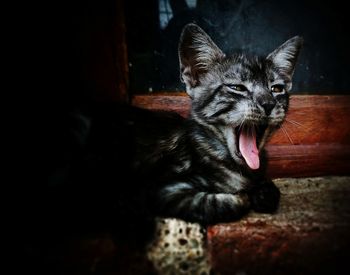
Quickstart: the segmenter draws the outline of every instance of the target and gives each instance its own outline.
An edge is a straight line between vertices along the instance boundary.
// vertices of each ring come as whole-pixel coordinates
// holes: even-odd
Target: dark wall
[[[294,92],[316,94],[349,94],[350,88],[350,54],[348,50],[349,40],[349,26],[345,4],[338,0],[332,1],[299,0],[291,1],[267,0],[263,1],[253,0],[197,0],[195,8],[190,8],[184,0],[169,0],[173,16],[164,29],[160,29],[159,14],[159,0],[142,1],[138,0],[81,0],[69,1],[51,1],[49,6],[39,13],[44,15],[40,22],[40,26],[43,30],[41,34],[45,41],[38,47],[39,51],[44,51],[46,64],[43,70],[50,93],[63,103],[87,100],[119,100],[120,80],[125,78],[119,67],[125,65],[123,60],[118,60],[120,42],[118,38],[123,30],[118,27],[118,22],[125,20],[130,74],[129,75],[130,90],[134,93],[146,93],[150,91],[181,91],[185,88],[179,81],[177,47],[179,37],[182,27],[189,22],[196,22],[213,37],[214,41],[225,51],[246,51],[265,55],[289,38],[295,35],[304,36],[305,43],[294,78]],[[43,77],[37,77],[41,82]],[[120,3],[125,6],[122,10]]]
[[[129,50],[131,88],[134,92],[165,90],[183,90],[184,88],[179,81],[177,49],[177,45],[181,29],[186,23],[196,22],[211,35],[214,41],[225,51],[243,51],[265,55],[294,35],[300,35],[304,37],[305,43],[294,78],[294,92],[299,93],[322,94],[350,94],[350,70],[349,63],[350,59],[349,46],[349,25],[347,15],[347,9],[342,1],[328,1],[300,0],[290,1],[268,0],[264,1],[252,0],[218,0],[214,1],[206,0],[197,0],[196,8],[189,8],[184,1],[170,1],[173,15],[165,29],[159,29],[159,16],[148,17],[148,20],[142,20],[129,19],[141,9],[143,14],[154,14],[158,1],[150,1],[150,5],[144,6],[136,5],[137,1],[128,1],[127,19]],[[144,40],[153,42],[151,43],[139,43]],[[149,26],[148,32],[143,31]]]
[[[47,91],[52,97],[55,102],[59,102],[62,106],[79,104],[83,102],[100,101],[118,101],[118,80],[120,76],[117,48],[118,48],[118,22],[121,12],[118,8],[118,4],[122,0],[106,0],[102,1],[94,0],[76,0],[70,1],[64,0],[50,2],[42,12],[46,18],[41,21],[42,36],[45,41],[43,48],[45,53],[45,66],[43,70],[48,82]]]

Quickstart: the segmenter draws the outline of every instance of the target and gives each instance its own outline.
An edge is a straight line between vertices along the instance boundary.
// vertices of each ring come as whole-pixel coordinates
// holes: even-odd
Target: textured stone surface
[[[206,236],[204,230],[197,224],[191,223],[187,223],[181,220],[175,219],[159,219],[157,225],[157,231],[155,240],[149,245],[147,254],[148,258],[153,264],[159,274],[197,274],[202,275],[209,274],[210,268],[205,241]]]
[[[343,274],[348,268],[348,251],[350,244],[350,177],[326,177],[322,178],[286,179],[274,180],[282,192],[280,209],[274,215],[251,213],[240,221],[216,225],[208,228],[207,233],[198,225],[174,219],[160,219],[157,224],[156,236],[146,250],[133,248],[128,244],[115,243],[109,235],[99,236],[93,236],[77,239],[64,246],[64,250],[55,256],[56,267],[53,274],[158,274],[219,274],[223,275],[230,274],[245,275],[260,274]]]
[[[221,274],[324,274],[337,273],[347,269],[347,255],[350,242],[350,177],[326,177],[324,178],[287,179],[274,180],[282,192],[280,209],[275,215],[252,213],[245,218],[235,223],[221,224],[212,227],[208,229],[209,252],[211,256],[211,262],[216,273]]]

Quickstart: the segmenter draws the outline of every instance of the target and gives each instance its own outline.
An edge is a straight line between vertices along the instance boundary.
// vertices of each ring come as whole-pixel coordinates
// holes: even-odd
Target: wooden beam
[[[282,129],[276,132],[267,145],[267,150],[269,157],[269,162],[268,173],[273,177],[297,177],[331,175],[341,175],[350,174],[350,96],[319,96],[297,95],[291,97],[289,111],[285,122]],[[190,100],[185,93],[180,93],[168,94],[164,93],[155,95],[137,95],[132,98],[132,105],[140,107],[155,110],[170,110],[178,113],[185,117],[189,116],[190,104]]]
[[[165,110],[174,111],[185,117],[189,116],[190,107],[191,105],[189,97],[184,93],[158,93],[155,95],[137,95],[133,96],[132,101],[132,105],[143,108],[153,110]]]
[[[329,143],[333,143],[350,144],[350,96],[292,96],[290,103],[290,109],[288,113],[286,121],[283,126],[285,133],[282,129],[276,133],[269,143],[274,144],[306,144]],[[287,136],[286,131],[290,137],[290,140]]]
[[[337,175],[349,175],[350,171],[350,145],[335,143],[329,144],[319,144],[297,145],[288,145],[268,144],[266,148],[269,157],[268,172],[269,176],[273,178],[294,177],[307,177],[314,176]]]

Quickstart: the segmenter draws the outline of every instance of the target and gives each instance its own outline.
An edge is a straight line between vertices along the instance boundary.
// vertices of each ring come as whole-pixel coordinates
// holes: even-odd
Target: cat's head
[[[192,117],[200,123],[216,129],[220,129],[226,141],[232,157],[239,163],[246,164],[252,169],[259,169],[259,152],[272,132],[281,126],[288,110],[289,92],[292,86],[292,78],[297,58],[303,42],[302,38],[297,36],[290,39],[265,57],[249,56],[242,54],[226,56],[204,31],[195,24],[189,24],[184,27],[179,44],[180,76],[186,86],[186,90],[192,101]]]

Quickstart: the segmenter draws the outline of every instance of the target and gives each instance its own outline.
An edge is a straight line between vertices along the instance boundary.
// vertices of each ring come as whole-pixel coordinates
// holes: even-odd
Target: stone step
[[[276,214],[271,215],[252,213],[245,218],[235,223],[221,224],[213,226],[208,229],[208,246],[212,268],[220,274],[340,274],[349,269],[347,260],[349,256],[350,240],[350,177],[326,177],[324,178],[285,179],[274,180],[282,192],[280,209]]]
[[[212,226],[207,229],[207,234],[183,234],[190,228],[196,232],[200,232],[199,226],[172,219],[164,220],[158,224],[158,231],[165,232],[151,245],[148,255],[153,262],[160,274],[222,274],[260,274],[337,274],[347,270],[348,250],[350,246],[350,177],[320,177],[319,178],[279,179],[274,181],[281,191],[281,203],[278,212],[272,215],[268,214],[252,213],[239,221]]]
[[[272,215],[253,213],[236,222],[220,224],[204,229],[197,224],[188,223],[175,219],[160,219],[157,224],[157,234],[145,251],[134,249],[125,244],[121,246],[113,241],[108,235],[77,240],[67,246],[59,266],[55,274],[65,274],[72,271],[76,274],[202,274],[236,275],[275,274],[343,274],[348,270],[348,259],[350,244],[350,177],[319,177],[321,178],[278,179],[274,181],[281,191],[281,203],[278,212]]]

